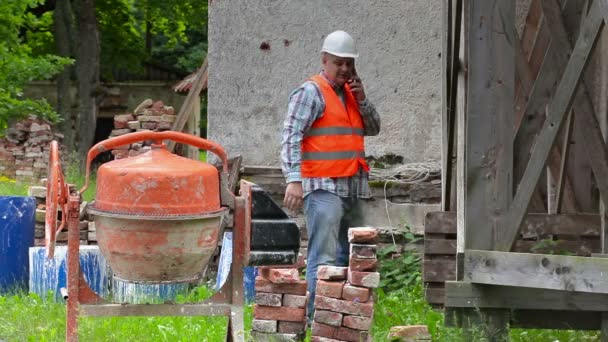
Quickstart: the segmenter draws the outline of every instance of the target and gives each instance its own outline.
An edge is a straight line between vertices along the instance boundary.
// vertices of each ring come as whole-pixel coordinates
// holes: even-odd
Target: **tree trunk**
[[[62,120],[59,125],[59,129],[64,136],[63,144],[67,149],[69,153],[76,152],[75,133],[75,117],[72,108],[72,98],[70,89],[71,81],[71,66],[65,66],[63,71],[57,77],[57,103],[56,110],[59,114]],[[73,51],[74,47],[73,41],[74,31],[74,20],[71,5],[69,0],[57,0],[54,12],[54,36],[58,55],[64,57],[74,57]]]
[[[96,126],[96,119],[98,110],[97,105],[96,98],[99,85],[99,53],[100,47],[99,36],[96,17],[94,0],[77,0],[76,11],[78,33],[77,56],[76,68],[78,83],[78,123],[77,127],[78,147],[78,153],[81,163],[85,163],[87,153],[93,142]]]

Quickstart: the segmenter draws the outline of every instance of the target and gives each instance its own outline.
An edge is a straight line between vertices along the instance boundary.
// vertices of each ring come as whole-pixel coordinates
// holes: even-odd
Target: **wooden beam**
[[[535,187],[539,179],[551,149],[564,118],[571,108],[577,88],[600,31],[603,25],[603,17],[596,0],[589,15],[586,19],[571,57],[548,110],[549,115],[546,119],[536,143],[511,207],[505,218],[504,227],[496,235],[496,250],[507,251],[511,249],[522,221],[525,215]]]
[[[515,61],[513,44],[504,33],[513,25],[514,2],[502,0],[486,1],[474,0],[469,2],[470,10],[468,39],[469,47],[467,122],[467,148],[466,155],[467,191],[465,207],[465,248],[492,249],[495,217],[506,211],[511,200],[512,140]]]
[[[465,281],[483,284],[493,285],[516,286],[534,288],[608,294],[608,258],[598,258],[571,256],[488,251],[467,250],[465,254]]]
[[[442,181],[441,179],[442,194],[441,203],[442,207],[442,211],[449,211],[450,203],[451,164],[452,156],[449,152],[451,143],[449,132],[451,129],[451,114],[449,106],[450,102],[451,76],[453,71],[452,50],[452,0],[442,0],[442,26],[443,30],[442,41],[442,85],[441,89],[442,115],[442,128],[441,171]]]
[[[181,107],[176,119],[172,126],[172,130],[175,131],[182,132],[193,110],[196,101],[200,101],[200,93],[203,87],[208,82],[208,62],[206,57],[200,69],[199,70],[191,88],[188,93],[186,99]],[[175,147],[175,142],[171,141],[167,143],[167,149],[172,152]]]
[[[568,311],[542,310],[518,310],[516,309],[511,311],[510,328],[537,329],[551,329],[574,330],[599,330],[601,325],[601,312],[572,310]],[[449,327],[462,327],[462,318],[466,312],[475,312],[479,309],[470,308],[446,308],[445,313],[445,325]]]
[[[530,213],[525,216],[522,225],[521,233],[525,236],[567,235],[594,237],[599,237],[601,221],[599,214],[562,214],[552,215],[544,213]],[[456,221],[456,214],[453,212],[429,212],[425,217],[425,234],[431,233],[442,234],[454,234],[457,232]]]
[[[608,294],[578,292],[509,286],[504,286],[477,284],[466,282],[447,281],[445,285],[445,307],[492,308],[546,310],[569,310],[592,311],[608,311]]]

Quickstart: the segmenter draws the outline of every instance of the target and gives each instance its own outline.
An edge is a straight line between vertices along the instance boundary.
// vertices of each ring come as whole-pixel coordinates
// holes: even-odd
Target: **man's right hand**
[[[301,182],[292,182],[287,184],[284,200],[284,206],[295,214],[302,206],[303,202],[303,190]]]

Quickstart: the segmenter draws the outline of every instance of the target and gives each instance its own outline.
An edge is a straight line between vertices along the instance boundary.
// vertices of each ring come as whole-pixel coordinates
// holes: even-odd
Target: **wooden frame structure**
[[[428,214],[426,224],[424,275],[426,282],[454,279],[445,283],[445,288],[430,288],[436,296],[442,296],[447,323],[464,327],[466,332],[479,331],[490,341],[508,340],[508,327],[602,330],[602,341],[608,341],[608,238],[604,208],[608,199],[608,151],[590,91],[593,82],[586,70],[599,37],[608,19],[608,0],[532,0],[523,33],[518,35],[515,23],[515,0],[444,0],[443,81],[442,212]],[[538,237],[549,239],[555,245],[562,242],[567,255],[561,255],[554,249],[534,249],[541,242]],[[449,277],[442,277],[432,268],[441,263],[449,267]],[[455,257],[427,260],[431,250]],[[575,237],[563,243],[561,239],[565,236]],[[604,111],[601,122],[606,122]]]

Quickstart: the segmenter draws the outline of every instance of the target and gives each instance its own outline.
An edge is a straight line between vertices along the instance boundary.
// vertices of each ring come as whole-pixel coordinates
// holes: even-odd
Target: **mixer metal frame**
[[[200,303],[184,304],[130,304],[112,303],[102,298],[92,290],[84,278],[80,265],[79,251],[80,247],[79,229],[80,195],[77,191],[69,195],[67,199],[67,205],[63,207],[67,212],[68,245],[67,278],[68,294],[67,303],[66,342],[78,342],[78,317],[85,316],[201,316],[228,316],[228,325],[226,341],[245,341],[244,322],[244,273],[243,268],[248,264],[251,226],[251,188],[253,184],[243,180],[240,183],[240,196],[233,195],[226,186],[227,180],[227,174],[223,173],[221,178],[222,182],[221,190],[222,204],[227,204],[233,211],[234,218],[232,263],[230,272],[226,281],[222,288],[210,298]]]

